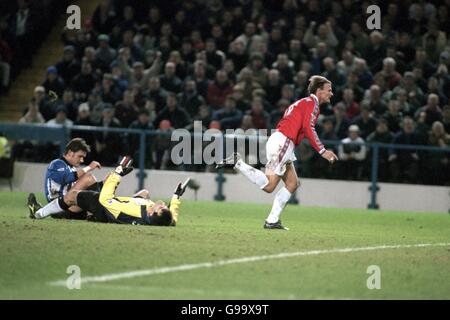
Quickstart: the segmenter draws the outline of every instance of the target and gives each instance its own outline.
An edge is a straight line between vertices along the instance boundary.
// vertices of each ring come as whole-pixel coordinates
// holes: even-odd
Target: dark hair
[[[172,222],[172,214],[169,209],[162,209],[160,215],[154,214],[151,217],[151,223],[152,225],[161,226],[169,226]]]
[[[308,92],[311,94],[315,94],[318,89],[323,89],[324,85],[328,83],[329,84],[331,85],[331,81],[324,77],[315,75],[317,76],[312,76],[309,80],[310,82],[308,86]]]
[[[90,147],[83,138],[74,138],[66,145],[65,149],[64,154],[66,154],[70,151],[75,152],[82,150],[80,151],[90,152]]]

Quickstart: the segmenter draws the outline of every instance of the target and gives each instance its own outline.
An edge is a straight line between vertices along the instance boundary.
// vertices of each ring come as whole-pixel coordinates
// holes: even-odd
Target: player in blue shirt
[[[82,212],[82,209],[76,206],[72,206],[68,209],[66,205],[61,205],[63,202],[63,197],[70,189],[81,190],[85,190],[91,188],[96,185],[96,178],[90,172],[97,168],[101,168],[100,164],[96,161],[92,161],[89,165],[83,168],[80,167],[84,160],[90,150],[90,146],[81,138],[73,138],[66,146],[64,154],[61,158],[53,160],[48,166],[45,179],[45,196],[48,202],[52,204],[52,214],[62,213],[65,211],[75,214]],[[33,205],[37,204],[35,195],[31,193],[28,199],[28,204],[31,213]]]

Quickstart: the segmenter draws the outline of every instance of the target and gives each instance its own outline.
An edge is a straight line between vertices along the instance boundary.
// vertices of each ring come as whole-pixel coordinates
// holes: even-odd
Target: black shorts
[[[85,191],[87,190],[78,192],[77,197],[77,204],[80,208],[93,214],[91,221],[100,222],[111,222],[109,218],[111,214],[101,205],[99,201],[99,197],[100,193],[95,191]]]

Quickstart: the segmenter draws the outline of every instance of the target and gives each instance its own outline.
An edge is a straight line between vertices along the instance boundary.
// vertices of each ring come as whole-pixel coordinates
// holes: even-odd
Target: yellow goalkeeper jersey
[[[153,207],[156,203],[150,200],[137,197],[119,197],[114,194],[121,180],[121,176],[112,172],[106,180],[100,194],[99,201],[102,206],[105,207],[108,211],[118,223],[139,224],[146,224],[151,225],[151,217],[148,217],[147,213],[147,209]],[[169,205],[169,209],[172,214],[172,221],[171,225],[175,226],[178,221],[179,209],[181,202],[176,196],[173,196]]]

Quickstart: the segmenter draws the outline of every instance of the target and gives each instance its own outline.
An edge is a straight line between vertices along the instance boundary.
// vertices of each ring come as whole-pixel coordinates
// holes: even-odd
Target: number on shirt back
[[[285,112],[284,116],[288,116],[293,110],[293,109],[295,106],[295,104],[292,104],[292,106],[291,104]]]

